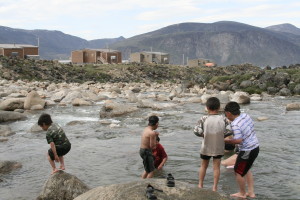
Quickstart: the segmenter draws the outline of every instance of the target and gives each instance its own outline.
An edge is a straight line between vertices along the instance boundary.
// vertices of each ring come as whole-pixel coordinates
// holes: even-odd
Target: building
[[[0,44],[0,55],[9,57],[14,56],[12,57],[27,58],[38,58],[39,56],[39,47],[37,46],[25,44]]]
[[[169,54],[160,52],[149,52],[143,51],[145,52],[138,52],[130,54],[130,62],[135,62],[139,63],[143,62],[148,63],[165,64],[169,64],[170,62],[170,58]]]
[[[217,65],[213,62],[207,59],[190,59],[192,60],[188,60],[188,66],[193,67],[201,66],[204,67],[213,67]]]
[[[101,64],[105,64],[122,63],[122,59],[121,52],[115,50],[109,49],[84,49],[80,50],[72,51],[71,56],[71,62],[76,64],[89,63]]]

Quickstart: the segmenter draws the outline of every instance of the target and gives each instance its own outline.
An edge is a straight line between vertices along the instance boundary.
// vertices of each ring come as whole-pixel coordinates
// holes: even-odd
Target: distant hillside
[[[291,33],[296,35],[300,35],[300,29],[295,26],[291,24],[286,23],[284,24],[275,25],[271,26],[265,28],[271,30],[275,31],[287,33]]]
[[[38,45],[38,39],[39,37],[40,50],[40,54],[41,58],[46,59],[69,59],[71,55],[71,51],[84,48],[104,48],[114,42],[119,41],[125,39],[122,37],[110,39],[103,39],[93,40],[89,41],[78,37],[66,34],[60,31],[38,30],[31,30],[15,29],[7,27],[0,26],[0,43],[16,43],[27,44]]]
[[[190,59],[201,58],[211,59],[220,65],[225,65],[245,63],[250,63],[261,66],[271,65],[272,66],[287,65],[295,63],[300,63],[300,45],[298,44],[299,36],[288,37],[274,31],[269,30],[235,22],[223,21],[209,24],[199,23],[185,23],[173,25],[151,32],[132,37],[112,45],[112,47],[121,50],[125,59],[130,53],[143,50],[147,50],[160,51],[170,53],[172,63],[181,64],[183,59],[183,54]]]

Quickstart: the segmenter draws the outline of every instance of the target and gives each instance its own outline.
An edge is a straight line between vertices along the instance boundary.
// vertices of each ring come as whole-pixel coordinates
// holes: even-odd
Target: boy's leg
[[[245,176],[247,183],[248,187],[248,191],[247,196],[252,197],[250,198],[255,198],[256,196],[254,192],[254,181],[252,172],[249,170],[247,174]]]
[[[198,187],[201,188],[203,188],[203,184],[206,173],[207,168],[209,164],[209,160],[207,160],[201,159],[201,165],[199,171],[199,183]]]
[[[148,178],[147,177],[148,173],[145,171],[144,171],[142,175],[142,179]]]
[[[52,168],[52,173],[50,174],[53,174],[57,172],[59,171],[56,169],[56,168],[54,160],[53,161],[49,155],[48,153],[47,156],[47,157],[50,164]]]
[[[233,197],[245,198],[247,197],[245,187],[245,181],[244,176],[243,178],[240,174],[236,173],[235,172],[237,182],[239,186],[240,191],[237,193],[229,195]]]
[[[65,170],[64,159],[63,155],[62,157],[61,155],[59,158],[60,165],[59,169],[64,170]]]
[[[213,191],[217,191],[217,187],[220,175],[220,167],[221,159],[217,158],[219,159],[214,158],[213,160],[213,164],[214,178]]]
[[[149,173],[148,172],[147,178],[152,178],[154,175],[154,171],[153,171]]]

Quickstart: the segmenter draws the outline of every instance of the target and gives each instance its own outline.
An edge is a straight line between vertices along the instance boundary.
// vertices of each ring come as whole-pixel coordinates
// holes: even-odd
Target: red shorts
[[[259,153],[259,147],[256,148],[250,151],[240,151],[237,158],[234,168],[234,171],[242,176],[245,176],[251,167]]]

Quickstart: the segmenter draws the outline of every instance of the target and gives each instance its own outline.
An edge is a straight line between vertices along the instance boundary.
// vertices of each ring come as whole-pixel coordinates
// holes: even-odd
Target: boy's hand
[[[55,161],[58,162],[59,162],[59,158],[56,154],[55,156]]]

